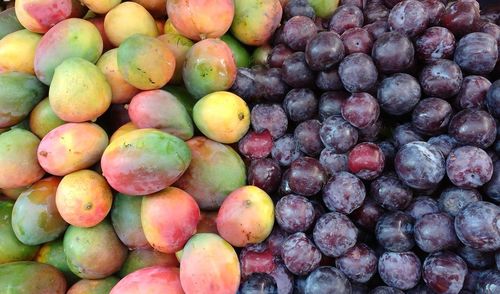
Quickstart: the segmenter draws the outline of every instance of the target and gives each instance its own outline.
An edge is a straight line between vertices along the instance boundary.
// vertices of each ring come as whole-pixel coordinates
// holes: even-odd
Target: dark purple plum
[[[290,56],[293,52],[290,48],[283,44],[278,44],[277,46],[273,47],[273,48],[268,56],[268,60],[267,61],[269,66],[275,68],[281,68],[285,59]]]
[[[315,270],[306,278],[305,292],[303,293],[312,294],[342,293],[351,293],[352,290],[350,281],[347,278],[341,271],[334,267],[326,266],[321,266]]]
[[[284,7],[284,19],[287,20],[295,16],[304,16],[308,17],[312,19],[316,16],[314,10],[310,5],[308,0],[289,0],[285,6]]]
[[[319,120],[307,120],[301,123],[295,128],[294,135],[297,142],[300,150],[306,154],[311,156],[315,156],[319,155],[324,148],[323,144],[320,137],[320,130],[322,125]]]
[[[253,185],[260,188],[268,193],[272,193],[277,190],[281,181],[281,169],[279,165],[278,161],[270,158],[262,158],[260,159],[252,160],[247,172],[248,176],[248,181],[249,185]]]
[[[273,138],[276,139],[282,137],[285,133],[288,127],[288,120],[285,112],[281,106],[276,104],[258,104],[253,107],[251,113],[251,122],[253,129],[257,132],[263,132],[264,130],[268,130]]]
[[[393,287],[383,286],[379,286],[375,288],[368,294],[404,294],[404,292],[398,289]]]
[[[491,179],[493,172],[493,164],[491,159],[485,151],[479,148],[472,146],[464,146],[455,149],[448,155],[446,163],[446,169],[448,177],[453,184],[462,188],[474,188],[482,186]]]
[[[448,29],[455,35],[461,36],[466,34],[477,30],[479,26],[480,18],[479,7],[476,1],[456,1],[451,3],[446,7],[445,11],[441,17],[441,24]]]
[[[315,84],[317,88],[323,91],[334,91],[341,90],[343,89],[343,85],[340,79],[339,73],[337,68],[331,68],[333,69],[318,72],[316,76]]]
[[[273,145],[273,140],[269,130],[265,130],[261,132],[256,132],[252,131],[248,132],[238,143],[238,148],[241,154],[248,158],[252,159],[263,158],[268,156],[271,152]]]
[[[459,243],[454,230],[453,218],[446,213],[442,212],[432,213],[426,214],[416,220],[414,228],[415,241],[418,247],[422,250],[429,253],[451,248],[456,247]]]
[[[476,287],[479,277],[484,271],[468,268],[468,271],[465,277],[463,286],[462,290],[460,294],[464,293],[465,294],[473,294],[476,288]]]
[[[403,1],[404,0],[385,0],[381,1],[378,2],[382,2],[386,4],[384,5],[388,7],[388,8],[392,8],[399,3]]]
[[[289,178],[290,170],[288,169],[283,172],[279,189],[278,191],[281,196],[287,195],[292,193],[292,192],[289,185]]]
[[[257,99],[260,101],[274,103],[281,102],[283,98],[289,89],[288,85],[284,82],[282,78],[283,74],[282,70],[278,68],[272,68],[264,70],[260,70],[255,73],[255,83]]]
[[[345,52],[343,44],[337,33],[329,31],[325,32],[321,32],[311,38],[305,48],[305,55],[307,63],[312,70],[319,71],[327,70],[339,63],[344,58]]]
[[[496,123],[492,116],[487,111],[472,109],[464,109],[453,116],[450,122],[448,130],[449,134],[462,144],[476,146],[482,148],[486,148],[492,145],[495,140],[497,131],[496,127]]]
[[[438,0],[420,0],[420,2],[424,5],[425,9],[427,12],[429,23],[429,25],[437,25],[439,22],[441,17],[444,13],[445,9],[445,6],[442,1]]]
[[[331,17],[329,24],[329,30],[337,32],[339,34],[341,34],[348,29],[358,27],[362,27],[364,22],[364,18],[363,13],[359,7],[352,5],[343,5],[338,7]]]
[[[446,131],[453,112],[451,105],[445,100],[438,98],[427,98],[420,101],[413,110],[412,117],[412,124],[417,131],[427,135],[436,135]]]
[[[309,40],[314,37],[317,33],[317,29],[316,25],[312,19],[308,17],[304,16],[294,16],[287,21],[284,25],[283,32],[284,40],[288,46],[292,49],[296,51],[304,51]]]
[[[349,55],[340,63],[339,72],[340,77],[345,89],[352,93],[367,91],[372,89],[375,85],[377,81],[378,75],[377,69],[372,59],[369,55],[362,53],[355,53]]]
[[[427,27],[429,19],[429,16],[426,9],[426,6],[420,2],[415,0],[406,0],[401,2],[400,2],[393,7],[388,17],[388,23],[392,31],[396,31],[404,34],[410,37],[414,37],[418,35],[424,31]]]
[[[293,294],[305,294],[305,289],[307,276],[296,276],[295,279],[294,283]]]
[[[294,277],[288,270],[282,261],[278,261],[276,267],[270,274],[275,280],[277,285],[278,290],[277,294],[291,294],[293,290],[294,281]]]
[[[339,257],[344,254],[350,248],[356,244],[358,231],[356,227],[346,215],[336,212],[331,212],[321,216],[317,221],[313,233],[314,242],[325,256]]]
[[[321,164],[324,168],[327,173],[331,175],[340,172],[347,171],[347,164],[348,158],[347,154],[343,154],[335,153],[335,150],[327,148],[324,148],[320,154],[319,160]]]
[[[302,151],[301,153],[297,140],[291,134],[287,134],[274,141],[273,147],[271,152],[272,158],[276,160],[281,165],[279,166],[287,167],[295,160],[302,156]]]
[[[392,139],[393,144],[397,147],[400,147],[409,143],[417,141],[424,141],[424,139],[421,134],[415,131],[411,123],[406,123],[399,125],[393,130]]]
[[[484,107],[486,95],[491,86],[491,82],[487,79],[481,76],[472,75],[464,78],[462,84],[461,88],[455,99],[455,102],[457,106],[463,109],[468,108],[473,108],[480,109]]]
[[[445,59],[439,59],[431,62],[423,68],[420,74],[420,83],[425,94],[431,96],[446,99],[455,95],[459,92],[462,82],[462,73],[459,66],[453,61]]]
[[[497,45],[499,45],[500,43],[500,26],[492,22],[486,22],[481,26],[480,31],[489,34],[494,37],[497,41]]]
[[[455,53],[454,60],[464,71],[473,74],[484,75],[490,73],[494,69],[497,62],[499,53],[498,49],[497,40],[492,36],[488,34],[480,32],[474,32],[476,33],[471,33],[463,37],[458,43]]]
[[[481,194],[477,190],[473,189],[465,189],[453,186],[446,189],[440,194],[438,201],[439,206],[440,210],[449,214],[454,217],[465,207],[470,203],[480,201],[482,200]]]
[[[467,272],[467,264],[457,255],[448,251],[431,253],[425,260],[423,264],[422,276],[427,286],[432,289],[436,293],[459,293],[462,288]]]
[[[392,167],[395,156],[397,151],[396,148],[393,143],[392,143],[388,141],[382,141],[378,143],[378,144],[384,154],[384,159],[385,157],[386,165],[385,163],[386,168],[391,167]]]
[[[276,203],[275,214],[277,222],[283,230],[291,233],[302,232],[306,231],[313,223],[315,219],[315,212],[312,204],[306,197],[291,194],[283,197]]]
[[[429,27],[423,34],[416,39],[415,44],[415,48],[418,58],[427,62],[434,60],[443,59],[448,59],[452,58],[455,50],[455,38],[453,34],[447,29],[443,27]]]
[[[283,101],[283,108],[287,114],[290,120],[296,122],[301,122],[306,120],[311,119],[315,116],[318,108],[318,102],[313,91],[309,89],[299,89],[293,89],[287,93]]]
[[[365,186],[361,180],[352,174],[347,172],[339,172],[334,174],[333,174],[326,184],[323,190],[323,200],[326,206],[329,210],[349,214],[354,210],[361,206],[366,196]]]
[[[359,140],[361,142],[375,142],[378,138],[381,132],[384,125],[382,120],[380,116],[375,123],[364,128],[358,130]]]
[[[374,124],[377,120],[380,114],[380,108],[378,103],[376,99],[371,95],[367,93],[362,92],[360,93],[353,93],[343,104],[341,108],[342,117],[352,125],[356,127],[361,129],[369,126]]]
[[[388,17],[390,11],[384,4],[379,1],[367,1],[366,5],[364,11],[363,9],[365,23],[368,24],[372,23],[376,21],[386,21]]]
[[[389,31],[389,26],[387,21],[383,20],[378,20],[374,22],[369,24],[368,24],[363,27],[365,29],[369,32],[371,36],[373,41],[377,40],[382,34]]]
[[[421,88],[417,80],[411,75],[403,73],[398,73],[382,80],[377,92],[377,98],[380,104],[380,107],[386,112],[393,115],[401,115],[409,112],[416,106],[420,99],[421,95]]]
[[[341,0],[340,3],[340,5],[352,5],[356,6],[362,10],[365,5],[366,1],[364,0]]]
[[[498,203],[500,202],[500,161],[496,160],[494,164],[494,169],[493,174],[491,179],[484,187],[484,192],[487,196],[493,200]]]
[[[329,117],[333,115],[341,115],[341,106],[347,99],[351,95],[347,92],[343,91],[332,91],[330,92],[326,92],[321,95],[319,102],[319,111],[318,109],[320,120],[325,121]]]
[[[348,278],[352,280],[360,283],[364,283],[370,280],[371,277],[376,273],[377,269],[377,263],[378,259],[373,250],[365,244],[360,243],[349,249],[346,253],[336,259],[336,267],[342,271]]]
[[[236,94],[247,101],[252,101],[256,99],[257,95],[257,89],[255,86],[255,77],[256,71],[252,69],[240,67],[238,68],[236,78],[230,90],[232,92]]]
[[[420,196],[416,198],[415,198],[406,209],[405,212],[417,220],[421,218],[423,216],[430,213],[435,213],[439,212],[439,207],[437,201],[432,198],[425,196]]]
[[[491,270],[481,273],[478,277],[477,284],[475,289],[475,293],[478,294],[487,294],[496,293],[500,287],[500,271]]]
[[[336,115],[333,115],[326,119],[323,123],[320,130],[320,136],[321,140],[325,146],[333,150],[338,153],[344,153],[348,151],[357,143],[358,139],[358,133],[357,129],[350,124],[341,117]]]
[[[378,221],[383,215],[385,213],[384,209],[380,207],[377,203],[370,198],[366,198],[364,202],[361,207],[353,211],[350,215],[351,219],[358,225],[368,230],[373,231]]]
[[[282,77],[283,81],[292,87],[297,88],[304,88],[313,85],[315,79],[313,71],[309,68],[305,58],[305,54],[302,52],[295,52],[284,60],[282,67]]]
[[[372,57],[378,69],[384,73],[398,73],[407,70],[412,64],[414,60],[414,48],[410,39],[404,35],[398,32],[388,32],[381,35],[374,43],[372,51]]]
[[[371,182],[370,187],[370,194],[376,202],[384,208],[390,210],[390,211],[403,210],[409,205],[412,199],[413,195],[412,190],[398,179],[396,175],[390,174],[384,174]]]
[[[495,262],[495,254],[492,252],[482,252],[467,246],[462,246],[457,249],[457,254],[466,262],[468,267],[478,269],[485,269],[493,267]]]
[[[354,53],[361,53],[370,54],[373,46],[373,39],[370,33],[366,29],[362,28],[352,28],[347,30],[341,35],[341,39],[344,45],[345,49],[347,55]]]
[[[421,276],[421,263],[418,257],[412,252],[385,252],[380,257],[378,263],[378,271],[381,278],[388,286],[404,290],[411,289],[417,285]]]
[[[389,213],[380,218],[376,225],[376,238],[379,244],[389,251],[398,252],[404,252],[412,249],[415,243],[414,240],[414,219],[409,215],[399,211]]]
[[[280,256],[281,254],[281,245],[286,238],[287,238],[289,234],[283,230],[278,226],[274,226],[274,227],[270,235],[266,240],[265,243],[272,254],[272,255],[276,256]]]
[[[447,134],[442,134],[444,135],[434,136],[436,137],[431,137],[427,142],[437,148],[443,155],[443,156],[447,157],[450,152],[458,145],[458,143],[454,138]]]
[[[385,159],[382,151],[378,145],[373,143],[365,142],[357,145],[349,152],[348,159],[348,167],[349,171],[353,173],[358,177],[364,180],[372,180],[379,176],[382,172],[384,168]]]
[[[290,188],[292,192],[300,195],[307,196],[311,196],[317,194],[323,187],[327,180],[327,174],[323,167],[317,159],[309,157],[303,157],[293,161],[290,167],[288,179]]]
[[[485,101],[486,106],[491,115],[498,119],[500,118],[500,80],[497,80],[492,84],[487,93]]]
[[[299,232],[289,236],[282,244],[281,253],[282,260],[289,271],[297,275],[307,275],[319,266],[322,256],[320,251],[304,233]]]
[[[277,293],[277,287],[276,282],[273,277],[265,273],[254,273],[247,278],[240,286],[239,293],[244,294],[262,294]]]

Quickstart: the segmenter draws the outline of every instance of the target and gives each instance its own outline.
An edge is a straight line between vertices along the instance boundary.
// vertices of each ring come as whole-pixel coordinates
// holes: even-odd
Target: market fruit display
[[[142,293],[203,294],[499,293],[500,285],[500,9],[486,0],[128,0],[17,0],[0,4],[0,293],[45,294],[138,294]]]

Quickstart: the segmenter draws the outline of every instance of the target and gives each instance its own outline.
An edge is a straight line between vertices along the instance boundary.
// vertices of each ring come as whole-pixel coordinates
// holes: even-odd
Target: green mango
[[[69,268],[63,246],[63,242],[62,238],[60,239],[46,243],[42,246],[35,257],[35,261],[46,264],[52,265],[63,273],[68,283],[72,284],[78,281],[79,277],[74,274]]]
[[[67,284],[63,274],[53,266],[41,263],[29,261],[19,261],[21,262],[16,262],[0,265],[0,292],[8,294],[62,294],[66,293]]]
[[[250,67],[250,55],[244,45],[231,35],[229,34],[224,34],[220,39],[226,43],[232,51],[237,67]]]
[[[83,279],[74,284],[68,291],[68,294],[109,294],[111,290],[119,281],[119,279],[113,276],[111,276],[104,279],[93,280]]]
[[[131,196],[119,193],[115,197],[111,213],[112,224],[116,233],[122,242],[129,248],[135,249],[136,248],[148,248],[150,246],[144,234],[141,221],[141,212],[142,196]]]
[[[4,11],[0,12],[0,39],[13,32],[24,29],[24,28],[21,24],[17,18],[14,8],[9,8]]]

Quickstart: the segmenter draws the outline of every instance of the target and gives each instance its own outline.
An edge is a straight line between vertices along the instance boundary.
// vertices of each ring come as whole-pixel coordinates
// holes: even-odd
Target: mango
[[[98,67],[86,60],[81,58],[69,58],[56,68],[53,80],[49,90],[49,98],[51,107],[58,117],[67,122],[83,122],[95,119],[103,114],[110,106],[112,95],[111,88],[107,82],[105,77]]]
[[[327,19],[331,17],[334,11],[335,11],[339,4],[339,0],[308,0],[310,6],[314,9],[316,16],[321,17],[319,18]]]
[[[183,79],[187,90],[198,99],[210,93],[217,91],[221,91],[229,89],[235,81],[237,69],[232,52],[228,45],[219,39],[206,39],[195,44],[187,53],[183,71]]]
[[[168,254],[164,253],[151,249],[136,249],[130,252],[125,262],[117,275],[123,278],[129,274],[143,268],[154,266],[173,267],[178,267],[179,263],[175,255],[176,254]]]
[[[139,93],[139,89],[136,88],[127,82],[123,77],[118,67],[118,58],[117,60],[118,49],[115,48],[104,53],[96,64],[99,69],[104,73],[105,77],[111,88],[112,94],[112,103],[119,104],[129,103],[133,96]]]
[[[208,38],[218,38],[225,34],[229,29],[233,20],[235,8],[232,0],[169,0],[167,3],[167,11],[168,15],[176,29],[183,35],[193,40],[199,41]]]
[[[196,233],[196,229],[200,216],[200,210],[195,200],[187,193],[180,189],[172,187],[169,187],[161,191],[147,196],[142,199],[141,220],[146,238],[153,248],[161,252],[172,254],[181,249],[191,236]]]
[[[131,195],[145,195],[154,193],[162,190],[174,183],[187,169],[191,161],[191,153],[189,148],[185,142],[174,136],[158,130],[152,129],[141,129],[130,132],[119,137],[109,144],[104,153],[101,160],[101,165],[104,175],[111,186],[120,193]]]
[[[68,291],[66,294],[109,294],[111,290],[119,281],[119,279],[113,276],[111,276],[106,278],[97,280],[93,280],[83,279],[74,284]]]
[[[63,240],[62,238],[51,242],[46,243],[41,247],[36,256],[34,260],[40,263],[48,264],[53,266],[63,273],[65,277],[69,284],[73,284],[80,279],[70,270],[66,260],[66,254],[64,253]]]
[[[148,10],[153,16],[157,18],[164,17],[166,16],[166,4],[167,0],[133,0],[133,2],[135,2],[139,4]]]
[[[0,135],[0,188],[5,189],[25,187],[34,183],[42,178],[45,172],[39,164],[36,155],[37,150],[40,140],[32,133],[26,130],[20,129],[14,129],[1,134]]]
[[[193,108],[197,100],[183,87],[181,86],[169,85],[164,86],[162,89],[174,95],[184,106],[191,117],[192,117],[193,112]]]
[[[232,51],[235,62],[237,67],[249,67],[250,65],[250,56],[248,52],[244,46],[236,39],[230,34],[224,34],[220,39],[226,43]]]
[[[237,255],[232,246],[216,234],[206,233],[194,235],[188,242],[184,248],[180,265],[180,278],[182,287],[186,293],[234,294],[238,290],[240,279],[240,267]]]
[[[34,33],[27,30],[22,30],[11,33],[0,40],[0,72],[10,72],[14,71],[26,73],[33,75],[35,74],[34,69],[34,60],[36,47],[41,38],[39,34]]]
[[[115,47],[111,42],[108,37],[105,31],[104,26],[104,16],[96,16],[86,19],[86,20],[92,23],[98,30],[100,34],[103,41],[103,52],[106,52]]]
[[[63,219],[71,225],[81,227],[91,227],[100,223],[107,215],[111,209],[112,205],[113,197],[111,190],[106,181],[100,174],[90,170],[81,170],[65,175],[57,189],[56,196],[56,205]]]
[[[7,291],[3,293],[30,294],[66,294],[67,284],[63,274],[53,266],[41,263],[25,261],[24,261],[0,265],[0,289]]]
[[[37,104],[41,100],[46,96],[47,90],[45,86],[37,80],[35,76],[24,73],[12,72],[7,73],[0,73],[0,128],[5,128],[10,127],[20,122],[27,117],[30,112]]]
[[[118,271],[126,259],[127,253],[127,249],[120,241],[116,235],[111,224],[105,220],[94,227],[85,228],[70,226],[65,233],[63,244],[67,259],[68,265],[72,272],[78,276],[85,279],[101,279],[109,276]]]
[[[114,8],[106,14],[104,22],[104,27],[106,34],[113,45],[118,46],[128,38],[136,34],[141,34],[153,37],[158,37],[158,30],[154,19],[150,13],[142,6],[134,2],[123,2]]]
[[[109,141],[112,142],[117,138],[125,134],[138,129],[132,122],[129,122],[123,125],[114,132]]]
[[[192,154],[191,164],[185,173],[175,184],[175,186],[185,191],[195,198],[200,208],[204,210],[213,210],[219,208],[226,196],[234,190],[246,184],[246,171],[244,162],[238,154],[230,147],[203,137],[194,137],[186,142],[190,149]]]
[[[175,68],[175,58],[171,51],[159,40],[149,36],[137,34],[125,40],[118,49],[117,57],[118,59],[118,67],[124,79],[129,83],[138,89],[145,90],[159,89],[169,82],[173,75]]]
[[[22,25],[27,29],[33,32],[40,33],[46,33],[51,28],[62,21],[74,17],[81,17],[85,14],[86,10],[78,0],[17,0],[15,3],[15,9],[17,17]]]
[[[171,51],[175,58],[175,68],[174,73],[171,80],[171,83],[178,84],[182,83],[182,72],[187,53],[190,48],[194,45],[194,42],[187,38],[179,34],[171,33],[167,33],[156,37]]]
[[[98,60],[102,53],[103,49],[103,40],[98,30],[93,24],[88,21],[81,19],[72,18],[59,23],[51,29],[43,36],[38,45],[35,52],[34,66],[35,72],[39,80],[45,84],[50,85],[53,79],[57,67],[67,59],[73,57],[79,57],[94,63]],[[76,82],[70,82],[73,84]]]
[[[163,20],[155,19],[155,21],[158,31],[158,35],[160,35],[164,34],[164,29],[165,21]]]
[[[201,211],[201,217],[196,229],[197,233],[211,233],[218,234],[216,221],[217,215],[217,211]]]
[[[257,47],[252,54],[250,63],[252,64],[250,65],[256,65],[267,66],[267,63],[268,57],[272,49],[271,45],[265,44],[264,45]]]
[[[263,190],[255,186],[244,186],[232,192],[223,202],[219,210],[216,222],[219,234],[227,241],[234,246],[239,247],[244,247],[248,245],[263,242],[270,234],[274,224],[274,206],[271,197]]]
[[[20,242],[17,238],[12,228],[11,218],[13,207],[13,203],[9,201],[0,201],[0,264],[18,261],[28,260],[32,260],[35,256],[40,246],[32,246],[26,245]]]
[[[58,127],[66,123],[58,117],[51,108],[48,97],[38,103],[35,107],[30,114],[29,121],[29,126],[32,132],[36,135],[41,139],[46,136],[49,132]]]
[[[57,239],[65,230],[68,224],[63,219],[57,209],[55,200],[57,188],[61,178],[53,177],[48,177],[37,182],[21,194],[15,203],[12,214],[12,226],[17,238],[23,243],[29,245],[39,245]]]
[[[153,90],[142,92],[135,96],[130,103],[128,109],[130,118],[133,124],[139,128],[155,128],[171,134],[185,140],[191,139],[194,133],[193,123],[189,114],[181,102],[175,96],[168,92],[163,90]]]
[[[29,119],[25,119],[23,120],[17,124],[11,127],[10,126],[10,130],[19,129],[28,130],[26,131],[31,131],[29,125]]]
[[[99,125],[92,123],[66,123],[52,130],[42,139],[38,149],[38,160],[41,166],[48,172],[53,175],[63,176],[75,171],[88,168],[98,162],[108,144],[108,137],[105,131]]]
[[[235,6],[235,14],[231,29],[232,34],[241,42],[247,45],[258,46],[265,44],[271,37],[280,24],[283,11],[279,0],[256,1],[254,0],[234,0]]]
[[[238,96],[230,92],[222,91],[218,91],[207,95],[197,102],[193,109],[193,119],[198,129],[207,137],[218,142],[229,144],[238,142],[247,132],[250,126],[250,111],[245,101]]]
[[[141,248],[150,248],[150,245],[145,237],[141,221],[141,214],[142,196],[130,196],[118,193],[115,198],[111,212],[111,218],[114,229],[119,238],[127,247],[132,249]]]
[[[88,7],[91,11],[96,13],[99,14],[105,14],[110,11],[110,10],[116,6],[121,3],[121,0],[81,0],[84,5]]]
[[[164,28],[164,34],[171,33],[177,35],[181,35],[181,33],[176,29],[171,20],[172,19],[168,19],[165,21]]]
[[[1,39],[7,35],[16,31],[24,29],[24,28],[19,21],[16,15],[14,6],[1,12],[0,13],[0,39]]]
[[[0,193],[13,200],[16,200],[21,194],[23,192],[29,188],[29,186],[25,187],[16,188],[4,189],[0,189]]]
[[[111,290],[110,294],[125,294],[148,293],[184,294],[179,277],[179,268],[156,266],[152,267],[144,268],[136,271],[126,276]]]

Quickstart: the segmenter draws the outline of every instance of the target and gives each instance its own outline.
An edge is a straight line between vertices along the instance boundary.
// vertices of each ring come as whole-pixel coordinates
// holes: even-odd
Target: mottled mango
[[[17,18],[14,7],[12,7],[0,12],[0,39],[1,39],[7,35],[16,31],[24,29],[24,28],[21,24]]]
[[[138,129],[132,122],[129,122],[123,125],[114,132],[109,141],[112,142],[117,138],[125,134]]]
[[[192,159],[188,169],[180,179],[174,185],[185,191],[194,197],[201,209],[211,210],[218,209],[228,194],[246,184],[246,171],[244,163],[238,153],[228,146],[208,139],[204,137],[194,137],[186,142],[190,149],[192,154]]]
[[[119,281],[119,279],[113,276],[111,276],[104,279],[93,280],[83,279],[74,284],[68,291],[66,294],[109,294],[111,290]]]
[[[31,294],[66,294],[67,284],[63,274],[53,266],[41,263],[28,261],[21,261],[12,263],[0,265],[0,289],[7,291],[2,293]]]
[[[0,40],[0,72],[9,72],[13,71],[22,72],[34,75],[34,60],[36,47],[41,38],[39,34],[34,33],[27,30],[22,30],[11,33]]]
[[[245,47],[236,39],[230,34],[229,33],[224,35],[220,38],[220,39],[226,43],[232,51],[235,62],[237,67],[249,67],[250,65],[250,55]]]
[[[130,249],[143,248],[150,248],[150,245],[145,237],[141,221],[141,206],[143,197],[139,196],[130,196],[118,193],[115,198],[111,212],[111,218],[114,229],[117,235],[124,244]]]
[[[110,11],[110,10],[116,6],[121,3],[121,0],[81,0],[84,5],[88,7],[91,11],[96,13],[99,14],[105,14]]]
[[[109,107],[111,103],[112,94],[111,89],[104,75],[97,66],[86,60],[81,58],[69,58],[56,68],[53,80],[49,90],[49,98],[51,107],[58,117],[68,122],[83,122],[95,119],[103,114]]]
[[[182,72],[187,53],[190,48],[194,45],[194,42],[187,38],[179,34],[171,33],[165,33],[157,38],[164,43],[167,48],[171,51],[175,58],[175,70],[170,83],[178,84],[182,83]]]
[[[45,98],[37,104],[30,114],[29,121],[29,126],[31,131],[40,138],[42,138],[48,134],[52,130],[66,123],[58,117],[51,108],[49,99]]]
[[[178,267],[179,263],[175,255],[176,254],[168,254],[157,251],[153,249],[137,249],[130,252],[118,275],[123,278],[127,275],[140,269],[149,267],[153,266],[174,267]]]
[[[103,173],[110,185],[119,192],[130,195],[146,195],[160,191],[174,183],[187,169],[191,161],[191,153],[189,148],[184,141],[170,134],[154,129],[140,129],[125,134],[115,139],[106,149],[102,157],[101,162]]]
[[[47,85],[51,85],[55,70],[62,62],[71,57],[79,57],[94,63],[98,60],[102,53],[103,49],[103,43],[101,35],[95,26],[87,20],[73,18],[61,22],[48,31],[41,39],[35,52],[34,66],[35,72],[39,80]]]
[[[184,294],[179,277],[179,268],[156,266],[152,267],[144,268],[130,274],[125,277],[111,290],[110,294],[125,294],[148,293]]]
[[[66,260],[66,254],[64,253],[63,242],[63,238],[50,242],[46,243],[41,247],[36,256],[34,260],[38,262],[48,264],[53,266],[63,273],[67,280],[69,284],[72,284],[80,279],[70,270]]]

